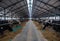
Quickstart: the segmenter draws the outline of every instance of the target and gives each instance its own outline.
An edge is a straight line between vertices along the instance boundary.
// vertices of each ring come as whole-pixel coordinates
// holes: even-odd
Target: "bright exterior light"
[[[32,10],[33,0],[27,0],[28,5],[29,15],[30,19],[33,19],[31,18],[32,14]]]

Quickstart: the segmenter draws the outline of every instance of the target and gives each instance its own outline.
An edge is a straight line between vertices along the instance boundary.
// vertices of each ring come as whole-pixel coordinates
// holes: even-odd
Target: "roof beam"
[[[44,2],[40,0],[36,0],[38,1],[45,4],[54,8],[54,9],[58,9],[59,11],[59,8],[55,7],[54,6]]]
[[[20,9],[25,6],[27,6],[25,5],[23,6],[21,6],[15,9],[9,11],[6,13],[13,12],[16,10]]]
[[[6,9],[19,3],[25,0],[21,0],[17,2],[12,4],[13,5],[10,5],[3,9]]]
[[[36,6],[47,11],[51,13],[55,13],[51,11],[39,6]]]

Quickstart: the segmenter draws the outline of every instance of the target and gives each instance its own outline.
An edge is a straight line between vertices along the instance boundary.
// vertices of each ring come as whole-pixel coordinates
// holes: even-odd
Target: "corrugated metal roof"
[[[28,15],[28,5],[27,5],[27,1],[26,0],[0,0],[0,7],[2,7],[4,11],[5,10],[5,13],[6,15],[11,13],[11,15],[17,14],[16,15],[19,15],[23,17],[24,15]],[[1,12],[1,9],[0,9]],[[24,11],[23,10],[24,10]],[[7,12],[6,12],[7,11]],[[14,13],[13,13],[14,12]]]
[[[58,0],[34,0],[33,5],[33,14],[32,12],[33,16],[40,17],[46,16],[50,16],[58,14],[60,14],[60,1]],[[38,10],[38,11],[37,12],[37,10]],[[40,11],[41,11],[41,12],[40,13]],[[42,12],[44,13],[41,13]],[[37,15],[36,16],[36,14],[37,14]]]

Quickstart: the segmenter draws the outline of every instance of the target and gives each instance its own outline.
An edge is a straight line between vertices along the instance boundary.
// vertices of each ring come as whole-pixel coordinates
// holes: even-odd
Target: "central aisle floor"
[[[42,35],[40,31],[37,30],[37,28],[33,22],[33,20],[32,22],[31,20],[27,22],[26,25],[21,33],[16,36],[13,40],[14,41],[47,41]]]

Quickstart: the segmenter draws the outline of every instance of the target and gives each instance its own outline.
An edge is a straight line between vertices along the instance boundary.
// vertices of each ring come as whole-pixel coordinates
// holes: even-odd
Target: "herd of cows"
[[[34,21],[38,21],[38,22],[43,24],[44,26],[42,30],[45,30],[46,27],[51,26],[53,29],[54,30],[57,32],[60,32],[60,20],[46,20],[38,19],[40,20],[36,20]]]
[[[22,22],[26,20],[15,21],[17,20],[11,20],[13,21],[9,20],[0,20],[0,35],[3,35],[5,33],[3,32],[7,30],[11,32],[12,31],[13,31],[12,27],[15,25],[19,24]],[[19,23],[19,22],[20,22],[20,23]]]
[[[10,22],[7,20],[0,20],[0,35],[3,35],[5,30],[12,31],[13,31],[12,26],[16,24],[18,24],[18,22],[16,21],[12,21],[12,23],[8,23]]]
[[[12,30],[13,32],[12,26],[16,25],[17,24],[21,24],[19,22],[15,20],[11,21],[7,20],[0,20],[0,35],[3,35],[5,30],[7,30],[11,32]],[[43,19],[36,20],[35,18],[35,21],[39,21],[38,22],[43,24],[45,26],[41,29],[44,30],[45,30],[46,27],[51,26],[53,29],[54,30],[57,32],[60,32],[60,20],[41,20]],[[26,21],[24,20],[20,20],[20,22]]]

